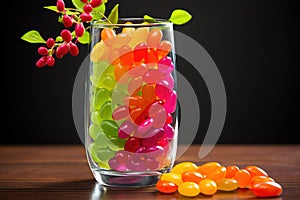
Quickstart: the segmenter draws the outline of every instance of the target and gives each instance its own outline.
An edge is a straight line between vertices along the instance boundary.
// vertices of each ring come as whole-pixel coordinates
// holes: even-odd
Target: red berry
[[[91,4],[86,4],[83,8],[83,9],[85,13],[89,13],[92,12],[93,8]]]
[[[77,23],[75,27],[75,32],[78,37],[82,37],[84,33],[85,30],[84,27],[83,23]]]
[[[80,19],[84,22],[88,22],[92,20],[92,15],[88,13],[83,13],[80,15]]]
[[[72,18],[73,17],[71,17],[66,14],[65,14],[62,19],[62,21],[65,27],[71,27],[73,23]]]
[[[48,55],[48,49],[45,47],[39,47],[38,49],[38,53],[43,56]]]
[[[45,66],[47,63],[47,56],[45,56],[41,57],[36,63],[36,66],[40,68]]]
[[[95,8],[101,5],[102,4],[102,0],[91,0],[90,5],[94,8]]]
[[[52,38],[48,38],[50,39],[47,39],[46,44],[48,48],[52,48],[54,46],[55,42],[56,41]]]
[[[56,55],[58,55],[58,57],[62,57],[64,55],[68,53],[69,49],[69,48],[68,44],[64,43],[62,44],[57,48]]]
[[[69,43],[72,39],[72,35],[70,31],[66,29],[65,29],[63,30],[62,30],[60,34],[65,42]]]
[[[50,67],[54,66],[55,62],[55,58],[54,60],[53,56],[48,56],[47,58],[47,62],[46,62],[49,67],[50,65]]]
[[[71,45],[69,47],[69,51],[72,56],[77,56],[79,54],[79,50],[76,44],[72,43],[68,44]]]
[[[65,4],[63,0],[57,0],[57,5],[56,3],[57,10],[61,12],[65,10]]]

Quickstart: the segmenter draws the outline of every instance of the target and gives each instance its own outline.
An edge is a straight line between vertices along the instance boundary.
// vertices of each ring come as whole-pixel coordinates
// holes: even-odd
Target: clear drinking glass
[[[95,178],[101,185],[123,187],[139,187],[155,185],[161,173],[169,172],[173,165],[176,157],[178,128],[177,115],[177,104],[175,65],[175,56],[173,24],[166,20],[160,19],[150,22],[146,22],[141,18],[124,18],[119,20],[118,24],[111,24],[107,22],[92,22],[90,34],[91,39],[89,51],[90,55],[90,66],[87,82],[86,94],[85,131],[85,144],[88,163]]]

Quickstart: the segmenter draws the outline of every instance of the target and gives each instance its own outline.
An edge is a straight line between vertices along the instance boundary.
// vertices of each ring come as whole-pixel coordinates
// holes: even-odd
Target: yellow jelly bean
[[[184,196],[190,197],[194,197],[198,195],[199,195],[200,191],[200,189],[199,185],[193,182],[183,182],[183,183],[179,185],[178,190],[179,193]]]
[[[217,191],[217,185],[213,180],[207,179],[203,179],[205,180],[200,181],[199,185],[200,187],[200,192],[203,194],[208,195],[212,195],[216,193]]]
[[[231,179],[225,178],[224,179],[218,182],[217,181],[217,186],[218,190],[227,191],[231,191],[236,190],[239,186],[236,180],[235,179]]]
[[[90,55],[90,58],[92,62],[98,61],[104,53],[105,52],[105,48],[106,48],[104,43],[105,42],[101,41],[97,43],[93,48]]]
[[[164,180],[172,182],[179,186],[182,182],[183,183],[181,175],[182,174],[174,173],[169,172],[171,173],[166,173],[161,175],[160,180]]]
[[[149,27],[143,27],[139,28],[135,29],[135,30],[132,34],[131,40],[128,45],[133,48],[138,44],[145,42],[148,34],[149,32]]]
[[[171,171],[172,173],[176,173],[181,174],[187,171],[193,171],[197,169],[197,165],[195,163],[191,162],[184,162],[180,163],[174,166],[172,170]]]
[[[123,46],[128,44],[131,39],[131,36],[128,34],[124,33],[120,33],[116,35],[116,37],[109,38],[105,40],[105,44],[108,46],[112,46],[116,48],[119,48]]]
[[[125,27],[122,29],[122,33],[132,34],[135,30],[135,28],[131,27]],[[124,24],[133,24],[131,22],[127,22]]]

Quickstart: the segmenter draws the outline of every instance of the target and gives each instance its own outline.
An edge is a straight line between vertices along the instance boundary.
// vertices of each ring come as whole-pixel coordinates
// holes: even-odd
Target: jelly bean
[[[101,32],[101,39],[104,41],[109,38],[112,38],[116,36],[116,34],[114,30],[110,28],[104,28]]]
[[[148,34],[146,40],[147,45],[152,48],[157,47],[160,43],[163,35],[162,31],[158,28],[154,28],[156,29],[152,29]]]
[[[108,61],[111,65],[115,65],[119,64],[120,60],[119,59],[119,52],[118,50],[114,48],[115,49],[113,49],[109,52],[107,60],[108,60]]]
[[[136,76],[141,76],[148,72],[146,64],[142,63],[139,64],[134,64],[130,67],[128,69],[129,71],[127,72],[131,75]]]
[[[99,148],[106,148],[108,145],[107,141],[108,139],[106,135],[105,136],[104,132],[100,131],[102,132],[99,132],[95,140],[95,145]]]
[[[199,184],[200,181],[204,179],[203,175],[197,172],[193,171],[187,171],[182,173],[182,178],[183,182],[193,182]]]
[[[169,145],[169,141],[167,137],[164,135],[158,140],[157,145],[159,145],[163,147],[165,147]]]
[[[96,62],[96,61],[100,60],[100,59],[103,55],[105,51],[106,46],[105,45],[103,41],[101,41],[97,43],[93,48],[90,54],[90,58],[92,62]]]
[[[144,137],[142,138],[147,138],[152,137],[156,135],[158,136],[155,136],[159,138],[152,138],[150,139],[155,139],[156,141],[161,138],[164,134],[163,129],[152,128],[142,136]]]
[[[100,158],[99,160],[97,153],[98,147],[94,144],[96,143],[92,143],[89,145],[89,149],[88,149],[90,154],[92,158],[95,162],[100,162]]]
[[[134,126],[131,122],[130,120],[127,120],[123,122],[120,126],[118,130],[118,136],[123,139],[128,138],[133,132],[135,127]]]
[[[164,153],[164,148],[161,146],[155,145],[157,146],[153,146],[147,147],[142,151],[148,155],[146,156],[154,157],[158,157],[163,155]]]
[[[110,169],[109,164],[108,166],[108,162],[105,162],[99,161],[98,164],[99,167],[104,169],[108,169],[106,170]]]
[[[133,109],[130,112],[130,118],[132,122],[133,123],[138,126],[146,119],[146,114],[143,108],[138,107]]]
[[[161,79],[162,80],[157,83],[160,84],[170,89],[171,90],[173,89],[175,84],[173,76],[170,74],[164,74]]]
[[[282,186],[279,184],[275,182],[269,181],[265,182],[255,183],[251,189],[251,190],[255,196],[260,197],[276,197],[281,195],[282,193]]]
[[[113,136],[117,137],[118,135],[118,126],[115,121],[111,120],[104,120],[100,123],[100,127],[101,127],[103,131],[108,137]]]
[[[217,169],[215,169],[206,175],[206,178],[210,179],[216,182],[220,181],[225,178],[226,172],[226,167],[222,166],[218,167]]]
[[[171,114],[169,112],[167,115],[166,124],[171,124],[173,122],[173,118]]]
[[[148,113],[149,113],[149,117],[152,117],[153,119],[153,127],[157,128],[161,128],[165,125],[166,121],[167,115],[165,108],[160,104],[155,104],[155,102],[153,106],[150,107]]]
[[[251,178],[250,183],[250,188],[254,186],[253,185],[257,183],[270,181],[275,182],[273,178],[266,176],[255,176]]]
[[[152,70],[148,70],[148,72],[143,75],[143,81],[145,81],[147,83],[160,83],[158,82],[162,81],[163,77],[163,73],[158,70],[154,70],[156,69]]]
[[[168,194],[173,193],[177,191],[178,187],[175,183],[169,181],[163,180],[158,180],[156,184],[156,187],[159,192]]]
[[[108,163],[111,169],[118,171],[123,172],[128,170],[125,164],[126,163],[118,163],[115,158],[113,158],[109,160]]]
[[[156,51],[152,48],[148,48],[147,53],[145,59],[145,63],[147,64],[148,68],[155,68],[157,65],[158,61],[158,57]]]
[[[169,41],[165,40],[161,42],[158,46],[156,50],[158,57],[161,58],[167,56],[171,50],[172,46],[172,45]]]
[[[148,157],[144,159],[145,160],[141,162],[144,162],[145,166],[146,166],[147,170],[157,170],[159,167],[159,162],[156,158],[150,157]]]
[[[129,116],[129,108],[127,106],[123,105],[124,106],[120,106],[115,109],[114,110],[112,114],[112,118],[115,120],[120,120],[125,118]]]
[[[135,30],[135,28],[131,27],[125,27],[122,29],[122,33],[132,34]],[[124,24],[133,24],[131,22],[127,22]]]
[[[200,194],[200,189],[199,185],[193,182],[184,182],[178,186],[178,190],[179,194],[180,194],[184,196],[190,197],[194,197]]]
[[[165,102],[164,105],[166,112],[171,113],[173,113],[176,109],[177,96],[176,91],[173,90],[169,97]]]
[[[128,34],[124,33],[120,33],[118,34],[114,37],[107,38],[104,42],[107,46],[112,46],[116,48],[119,48],[123,46],[128,44],[131,39],[131,36]]]
[[[97,155],[99,159],[103,162],[109,162],[107,161],[114,157],[115,153],[115,152],[108,148],[101,148],[97,150]]]
[[[150,130],[153,124],[153,120],[152,118],[148,118],[146,119],[142,122],[141,123],[138,127],[137,126],[136,133],[137,135],[141,135],[145,133]]]
[[[160,84],[156,84],[155,89],[155,90],[157,97],[161,98],[159,99],[165,100],[170,96],[171,92],[171,90],[169,88],[165,86]]]
[[[130,94],[134,93],[137,89],[141,87],[143,83],[142,77],[141,76],[137,76],[137,77],[132,78],[129,83],[128,86],[128,91]]]
[[[143,97],[139,96],[127,96],[129,97],[125,97],[123,100],[123,101],[125,105],[130,107],[131,108],[137,107],[138,106],[142,106],[142,107],[146,106],[146,102],[147,103],[144,99]]]
[[[164,133],[162,129],[156,129],[156,131],[154,131],[151,130],[145,134],[145,137],[141,139],[142,145],[144,145],[146,147],[150,147],[158,145],[158,140],[159,142],[162,137],[163,137]],[[150,131],[152,135],[153,133],[153,132],[157,133],[156,134],[150,137],[147,137],[149,133]],[[161,144],[160,146],[162,146]]]
[[[158,68],[161,72],[166,73],[171,73],[174,69],[174,65],[171,58],[169,57],[163,57],[163,58],[159,60],[158,64]]]
[[[102,122],[103,119],[100,117],[100,112],[98,111],[94,111],[96,112],[92,112],[91,115],[91,122],[98,125]]]
[[[250,173],[246,170],[245,169],[241,169],[239,170],[238,170],[233,178],[237,181],[240,188],[246,188],[250,183],[251,177]]]
[[[239,167],[235,165],[229,165],[231,166],[227,166],[226,169],[226,173],[225,178],[233,178],[235,174],[239,169]]]
[[[131,47],[135,47],[137,44],[145,42],[148,34],[149,32],[149,27],[140,27],[142,28],[137,28],[133,33],[132,31],[132,36],[130,41],[128,45]]]
[[[165,136],[168,137],[166,138],[170,140],[174,138],[175,132],[174,128],[169,124],[166,124],[163,128],[163,129],[165,133]]]
[[[145,100],[149,102],[153,102],[156,98],[155,88],[153,84],[147,84],[143,86],[142,91],[142,95]]]
[[[115,104],[120,105],[124,105],[124,98],[126,98],[128,94],[127,91],[125,91],[121,88],[119,84],[117,84],[115,88],[112,90],[111,91],[111,96],[112,102],[115,106]]]
[[[216,193],[217,191],[217,184],[212,180],[208,179],[205,179],[201,180],[199,184],[200,188],[200,193],[207,195],[212,195]]]
[[[136,171],[145,171],[147,170],[147,166],[146,168],[145,164],[143,160],[136,161],[138,160],[133,160],[131,156],[128,160],[128,163],[127,161],[126,165],[129,170]]]
[[[147,43],[141,43],[137,45],[136,45],[133,52],[134,58],[134,62],[139,62],[144,59],[145,59],[147,55],[148,47],[146,44]]]
[[[193,170],[197,169],[197,165],[195,163],[191,162],[183,162],[178,164],[177,164],[172,168],[171,172],[181,174],[184,172],[189,171],[195,171]]]
[[[91,124],[89,127],[89,134],[91,138],[95,141],[97,136],[100,131],[101,133],[101,130],[98,125],[94,124]]]
[[[231,179],[227,178],[222,179],[221,181],[219,181],[216,183],[217,185],[218,190],[225,191],[231,191],[236,190],[239,186],[236,180],[229,178]]]
[[[249,166],[245,167],[245,169],[246,170],[250,173],[251,177],[258,176],[268,176],[267,172],[265,171],[261,168],[257,166]]]
[[[160,180],[164,180],[169,181],[174,183],[178,186],[183,183],[181,174],[175,173],[169,172],[171,173],[166,173],[161,175]]]
[[[136,152],[141,145],[141,139],[136,137],[130,137],[126,142],[124,148],[124,150],[131,152]]]
[[[102,106],[100,110],[100,117],[103,119],[112,119],[112,106],[111,101],[106,101],[108,102],[105,102]]]
[[[220,167],[221,165],[220,163],[216,162],[209,162],[205,163],[197,167],[198,168],[194,170],[200,173],[203,175],[205,175],[205,176],[214,170]]]
[[[100,89],[96,90],[94,102],[91,102],[94,104],[94,108],[97,110],[99,110],[102,106],[104,103],[105,102],[110,98],[110,95],[109,90],[108,90],[104,88],[98,88]]]
[[[128,71],[126,66],[119,64],[115,66],[114,70],[114,74],[116,81],[119,81],[120,83],[126,83],[125,81],[127,80],[123,78],[122,77],[128,72],[126,71]],[[121,77],[122,78],[122,80],[120,81]]]
[[[122,46],[119,50],[120,61],[121,65],[126,66],[131,66],[133,63],[134,54],[132,48],[127,45],[123,45],[125,46]]]
[[[115,158],[118,163],[126,163],[129,157],[129,153],[127,151],[123,150],[119,150],[115,155]]]
[[[116,82],[114,78],[112,76],[108,75],[104,77],[101,82],[101,86],[110,90],[114,88],[116,84]]]

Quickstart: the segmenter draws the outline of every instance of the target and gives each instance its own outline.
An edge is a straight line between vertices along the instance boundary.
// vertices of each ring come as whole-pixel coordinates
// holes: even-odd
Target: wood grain
[[[166,199],[170,200],[177,199],[191,199],[182,196],[177,193],[169,195],[163,195],[156,191],[155,187],[150,187],[137,189],[105,188],[96,183],[90,171],[86,159],[83,145],[52,145],[48,146],[36,145],[30,146],[4,145],[0,147],[0,199],[63,199],[112,199],[116,200],[121,199],[156,199],[154,200]],[[176,160],[176,163],[184,161],[192,161],[200,165],[201,164],[210,161],[215,161],[219,162],[223,165],[237,165],[242,168],[248,165],[256,165],[261,167],[267,171],[269,175],[283,186],[283,194],[279,197],[270,199],[283,200],[289,199],[293,200],[300,199],[300,145],[218,145],[203,159],[198,159],[199,145],[193,145],[187,149],[185,153]],[[220,199],[224,200],[237,199],[256,199],[250,191],[246,189],[240,189],[233,192],[218,192],[212,196],[208,196],[200,195],[192,199]],[[182,146],[179,150],[187,148]]]

